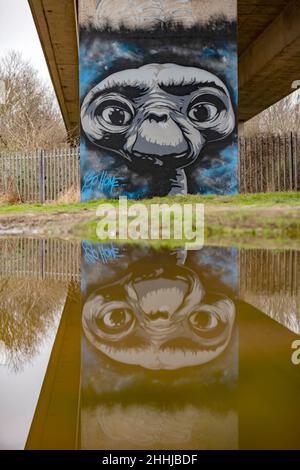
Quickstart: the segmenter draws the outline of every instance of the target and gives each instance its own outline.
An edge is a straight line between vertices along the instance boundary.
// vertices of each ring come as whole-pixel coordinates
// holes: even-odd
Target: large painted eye
[[[110,334],[119,333],[124,332],[131,328],[134,321],[134,317],[132,313],[129,309],[123,308],[116,308],[106,313],[102,317],[98,317],[96,321],[98,327],[103,331]]]
[[[218,114],[219,112],[218,108],[214,104],[208,103],[198,103],[191,107],[189,111],[188,115],[191,120],[202,123],[204,122],[213,120]]]
[[[208,331],[213,330],[218,326],[218,317],[212,312],[207,311],[203,310],[199,310],[199,311],[192,314],[189,319],[190,324],[195,331],[198,332],[204,332]]]
[[[106,99],[101,102],[96,109],[95,114],[98,119],[104,123],[108,124],[109,126],[118,127],[127,126],[131,122],[133,118],[134,112],[131,106],[124,101],[113,99]]]
[[[123,126],[127,124],[131,121],[132,117],[131,113],[126,110],[116,106],[115,107],[112,106],[105,108],[102,113],[102,116],[105,121],[110,124],[117,126]]]

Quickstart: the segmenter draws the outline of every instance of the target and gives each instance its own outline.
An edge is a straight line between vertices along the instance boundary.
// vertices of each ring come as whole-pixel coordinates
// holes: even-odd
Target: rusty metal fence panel
[[[300,191],[300,177],[299,173],[300,167],[300,135],[293,133],[282,135],[278,135],[258,136],[249,138],[240,137],[239,142],[239,170],[238,174],[239,180],[239,189],[241,193],[277,192],[282,191]]]
[[[23,154],[19,153],[0,154],[0,192],[5,194],[12,193],[22,202],[37,203],[51,202],[56,201],[71,189],[79,191],[80,183],[80,170],[79,148],[69,148],[50,150],[37,150]]]

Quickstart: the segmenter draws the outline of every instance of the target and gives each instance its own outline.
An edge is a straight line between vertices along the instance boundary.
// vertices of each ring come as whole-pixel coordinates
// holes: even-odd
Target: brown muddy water
[[[145,246],[82,243],[63,240],[0,238],[0,449],[256,449],[300,449],[300,309],[299,305],[300,253],[291,250],[243,249],[207,246],[198,251],[155,249]]]

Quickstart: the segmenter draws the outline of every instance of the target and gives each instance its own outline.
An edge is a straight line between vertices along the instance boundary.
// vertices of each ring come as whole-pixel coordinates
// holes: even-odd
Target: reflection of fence
[[[49,239],[0,239],[0,277],[26,277],[40,279],[49,279],[65,281],[79,281],[80,263],[80,243],[75,241],[69,241]]]
[[[79,148],[66,148],[68,149],[44,150],[39,150],[22,154],[18,153],[12,154],[0,155],[0,192],[6,193],[13,192],[24,202],[39,202],[54,201],[58,199],[71,188],[79,189],[80,181]]]
[[[17,238],[6,239],[0,238],[0,276],[31,277],[42,279],[50,278],[57,280],[78,280],[80,271],[81,242],[55,239]],[[286,250],[242,249],[239,257],[240,293],[250,292],[257,294],[270,295],[278,293],[284,293],[295,296],[300,294],[299,282],[300,278],[300,254],[295,250]],[[99,263],[105,264],[105,259],[99,259]]]
[[[280,251],[257,249],[253,250],[241,250],[240,255],[240,297],[244,300],[253,305],[277,321],[283,324],[290,329],[300,334],[300,289],[299,285],[300,275],[300,255],[297,251],[289,250]]]
[[[18,238],[4,239],[0,238],[0,276],[31,277],[42,279],[50,278],[57,280],[79,280],[81,249],[81,241],[69,241],[52,239]],[[300,278],[300,254],[295,250],[285,250],[241,249],[239,259],[240,289],[241,295],[250,294],[271,296],[277,294],[284,294],[295,297],[300,294],[299,282]],[[99,263],[105,264],[106,260],[100,257]]]
[[[300,256],[297,251],[289,250],[281,250],[283,251],[256,249],[254,250],[241,250],[240,255],[240,283],[241,291],[248,291],[257,292],[270,295],[274,293],[287,292],[295,296],[300,290],[299,286],[300,274]]]
[[[300,255],[297,251],[289,250],[276,251],[276,250],[249,249],[240,251],[239,262],[239,297],[249,303],[300,335],[300,290],[299,286],[300,272]],[[79,283],[80,277],[81,245],[80,241],[71,241],[47,239],[0,239],[0,278],[21,278],[46,279],[67,282],[74,281]],[[105,260],[100,257],[99,264],[105,264]]]
[[[280,191],[295,191],[300,190],[300,177],[299,173],[300,167],[300,136],[295,133],[291,133],[286,135],[279,135],[259,136],[251,138],[245,138],[241,137],[239,140],[240,147],[239,184],[241,193],[249,193]]]

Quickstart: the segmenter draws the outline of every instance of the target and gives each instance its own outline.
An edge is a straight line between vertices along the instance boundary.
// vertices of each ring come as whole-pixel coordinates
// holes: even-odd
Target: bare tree
[[[0,80],[4,81],[5,85],[5,103],[0,105],[0,150],[10,151],[19,149],[26,150],[39,147],[43,148],[47,148],[56,146],[66,142],[66,133],[62,119],[53,90],[41,80],[36,69],[16,51],[10,51],[0,59]]]
[[[276,103],[245,123],[245,136],[249,137],[260,134],[283,134],[289,132],[298,132],[300,127],[300,92],[297,91]]]

